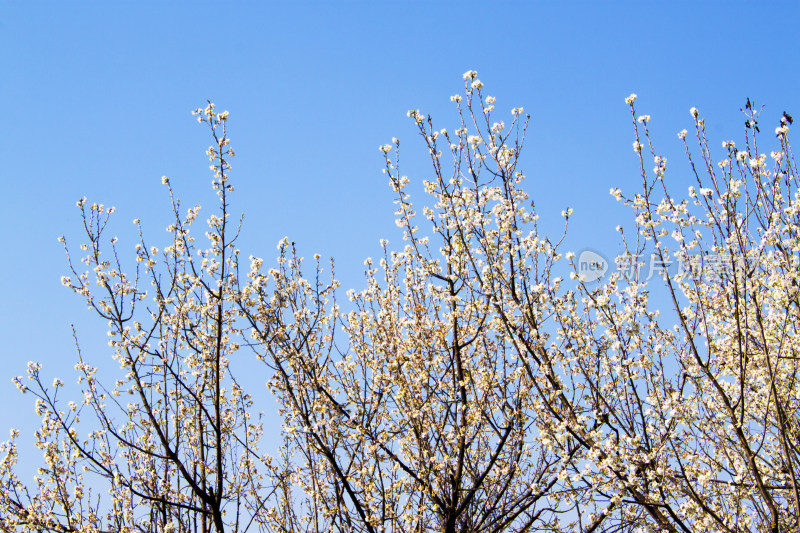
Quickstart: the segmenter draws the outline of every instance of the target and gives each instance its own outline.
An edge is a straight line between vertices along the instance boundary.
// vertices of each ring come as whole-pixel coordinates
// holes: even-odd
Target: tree
[[[342,312],[335,298],[336,280],[323,282],[319,261],[311,283],[303,277],[301,260],[286,240],[282,245],[278,268],[264,274],[257,259],[242,294],[242,311],[251,324],[257,353],[275,375],[272,385],[284,409],[289,441],[298,452],[294,480],[304,491],[300,516],[292,512],[283,527],[316,531],[506,531],[539,528],[559,529],[559,515],[574,509],[574,499],[566,497],[585,487],[581,481],[566,486],[567,468],[579,448],[573,441],[560,451],[539,446],[536,429],[546,421],[539,385],[526,373],[527,357],[513,333],[522,326],[521,319],[504,313],[508,298],[546,297],[546,285],[553,262],[553,246],[535,232],[523,234],[521,226],[535,221],[535,213],[525,211],[526,195],[518,186],[523,177],[516,169],[528,121],[517,109],[509,127],[488,122],[493,99],[478,100],[469,85],[465,107],[459,105],[461,124],[456,133],[439,132],[417,111],[411,112],[433,156],[434,179],[424,185],[437,204],[422,212],[431,224],[432,237],[419,235],[412,205],[390,144],[381,148],[386,157],[386,171],[397,196],[397,224],[404,229],[405,248],[393,252],[386,241],[379,265],[366,261],[366,290],[349,293],[351,311]],[[453,160],[453,171],[444,170],[439,143],[446,141]],[[334,340],[340,324],[346,338],[340,350]],[[492,148],[487,158],[477,150],[482,143]],[[469,137],[468,123],[479,131]],[[537,321],[547,308],[536,309]],[[525,249],[514,245],[523,239]]]
[[[198,256],[188,229],[199,208],[182,217],[174,200],[173,244],[161,254],[162,277],[156,275],[156,253],[140,243],[139,264],[156,286],[155,305],[137,322],[145,294],[124,275],[112,245],[113,266],[98,252],[108,210],[80,202],[89,239],[87,264],[96,269],[100,296],[90,292],[87,274],[64,280],[111,323],[112,342],[126,376],[107,392],[82,360],[79,365],[86,388],[84,406],[61,412],[56,400],[59,385],[45,386],[35,364],[29,370],[38,404],[44,422],[37,439],[46,461],[35,487],[27,488],[14,473],[16,446],[7,443],[0,469],[0,523],[7,530],[245,530],[250,527],[268,531],[648,531],[796,531],[800,516],[798,340],[800,257],[798,171],[788,138],[791,116],[781,116],[770,169],[760,149],[759,111],[748,99],[744,147],[725,141],[722,161],[713,159],[702,117],[692,108],[700,159],[680,132],[695,183],[684,200],[667,178],[667,160],[655,151],[647,115],[635,115],[635,94],[629,97],[642,182],[638,195],[611,190],[636,216],[622,233],[625,249],[618,259],[628,266],[594,282],[578,258],[562,251],[565,232],[553,240],[539,231],[535,206],[524,190],[520,163],[529,118],[516,108],[508,125],[494,117],[494,104],[474,70],[465,73],[465,96],[453,95],[461,120],[454,132],[434,129],[432,117],[409,111],[432,160],[420,230],[409,192],[410,180],[399,171],[400,142],[382,146],[404,242],[398,249],[383,241],[383,258],[366,261],[366,287],[340,304],[338,283],[316,255],[310,278],[293,243],[282,240],[274,269],[252,256],[248,273],[240,275],[236,234],[228,220],[227,113],[197,110],[215,137],[210,150],[222,212],[209,218],[211,248]],[[231,376],[227,356],[247,346],[262,361],[285,420],[279,461],[259,456],[256,442],[263,428],[251,421],[251,400]],[[104,507],[86,489],[81,467],[105,482],[113,497]],[[81,441],[75,428],[82,409],[94,415],[100,428]],[[641,259],[659,266],[680,265],[643,280]],[[131,392],[136,401],[125,408],[115,396]]]
[[[789,531],[798,523],[797,458],[798,389],[797,382],[798,175],[788,140],[789,115],[781,117],[771,170],[757,148],[758,116],[749,102],[745,149],[726,141],[727,157],[715,165],[698,111],[692,110],[702,163],[695,163],[684,132],[680,134],[701,195],[690,187],[688,200],[675,200],[666,184],[666,159],[656,153],[647,128],[650,117],[633,114],[635,95],[629,96],[642,179],[642,192],[624,201],[634,210],[633,237],[620,258],[636,267],[613,273],[600,284],[586,280],[573,254],[566,255],[576,287],[567,291],[557,269],[560,243],[538,233],[536,210],[521,187],[524,176],[517,168],[526,129],[517,109],[510,128],[492,120],[495,99],[485,94],[475,71],[466,73],[466,97],[454,96],[462,122],[453,134],[435,129],[430,117],[410,111],[430,154],[433,179],[423,183],[432,203],[421,210],[431,231],[420,233],[407,189],[409,180],[399,172],[399,144],[382,146],[397,205],[398,225],[405,230],[403,250],[386,248],[378,267],[367,261],[367,290],[349,295],[356,309],[343,314],[333,299],[336,283],[306,282],[293,249],[272,274],[250,273],[258,290],[246,291],[245,309],[265,359],[277,375],[274,386],[285,408],[292,444],[303,453],[295,479],[305,481],[305,517],[313,517],[312,528],[469,531],[566,528],[613,531],[639,527],[670,531]],[[693,266],[648,282],[639,276],[639,262],[647,250],[656,264]],[[663,314],[651,304],[651,292],[661,291],[672,309]],[[335,322],[342,322],[346,347],[335,352]],[[258,292],[272,276],[278,292]],[[649,173],[643,154],[649,153],[656,167]],[[673,254],[665,238],[675,240]]]
[[[645,497],[645,509],[665,528],[677,531],[796,531],[800,518],[798,455],[798,327],[800,320],[797,285],[800,272],[798,171],[788,139],[790,117],[784,113],[775,131],[780,146],[768,156],[759,152],[759,111],[747,100],[744,148],[738,149],[732,141],[722,142],[727,154],[718,162],[712,157],[704,122],[696,108],[690,109],[701,158],[695,162],[683,130],[680,134],[698,188],[689,187],[689,199],[680,201],[671,195],[665,179],[666,160],[655,152],[648,128],[649,116],[635,117],[635,94],[628,98],[636,131],[635,147],[641,166],[642,192],[626,202],[636,211],[636,231],[650,246],[659,265],[668,261],[671,245],[677,259],[696,268],[663,277],[675,320],[665,320],[648,308],[644,284],[635,279],[627,279],[626,298],[613,281],[592,292],[581,286],[596,313],[595,322],[607,331],[593,340],[589,350],[600,350],[604,364],[626,378],[627,384],[608,373],[573,364],[570,369],[595,391],[614,391],[621,403],[602,407],[614,427],[628,436],[626,461],[635,466],[636,480],[627,480],[626,492],[636,500],[630,484]],[[644,154],[649,152],[657,167],[647,173]],[[565,327],[567,338],[577,339],[575,327]],[[586,346],[576,360],[588,358]]]
[[[137,247],[135,275],[125,275],[114,238],[107,242],[105,231],[114,208],[78,201],[88,242],[81,245],[86,272],[80,272],[62,236],[72,275],[61,282],[81,296],[109,326],[110,343],[123,375],[110,387],[96,378],[97,370],[79,356],[77,367],[84,400],[63,406],[57,399],[64,382],[56,379],[49,388],[40,375],[40,364],[28,364],[29,385],[17,378],[17,387],[36,396],[36,411],[43,419],[35,440],[45,459],[31,485],[24,484],[12,470],[18,454],[13,440],[5,445],[0,471],[0,527],[6,531],[242,531],[262,521],[260,512],[270,492],[262,474],[270,467],[257,453],[257,443],[263,427],[251,418],[252,398],[240,388],[229,367],[229,356],[238,349],[239,331],[235,327],[238,251],[234,248],[237,234],[229,218],[229,158],[233,156],[226,130],[227,112],[217,113],[211,104],[195,111],[199,121],[208,125],[215,143],[207,150],[214,174],[213,186],[219,196],[219,211],[208,219],[210,248],[199,250],[190,231],[200,209],[198,205],[183,214],[167,179],[175,220],[168,228],[173,242],[162,251],[146,245],[143,235]],[[82,418],[93,418],[92,432],[83,436],[77,431]],[[148,279],[153,290],[150,301],[143,285]]]

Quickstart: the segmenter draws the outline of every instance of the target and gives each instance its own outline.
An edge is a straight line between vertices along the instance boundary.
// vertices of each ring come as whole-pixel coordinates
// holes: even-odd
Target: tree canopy
[[[703,116],[691,108],[692,133],[680,132],[694,185],[679,194],[651,137],[649,115],[636,115],[636,94],[628,97],[642,187],[632,193],[612,187],[611,194],[631,209],[631,221],[618,227],[625,245],[612,270],[591,263],[602,257],[564,251],[569,210],[562,234],[541,233],[536,206],[525,189],[521,158],[530,118],[520,107],[502,119],[474,70],[466,72],[464,93],[451,97],[460,118],[454,130],[442,129],[419,110],[408,111],[431,158],[422,203],[412,203],[409,178],[400,171],[400,141],[381,146],[403,240],[399,247],[382,240],[383,256],[365,263],[365,289],[342,292],[330,261],[304,261],[293,242],[282,240],[276,263],[238,251],[239,221],[231,218],[229,115],[210,104],[194,111],[214,139],[208,151],[218,207],[206,220],[204,248],[195,241],[199,205],[184,211],[165,176],[173,208],[169,244],[160,250],[146,243],[141,230],[132,268],[119,258],[117,239],[106,235],[113,208],[78,201],[86,236],[79,255],[64,241],[70,273],[62,279],[106,323],[119,378],[106,384],[78,349],[77,371],[84,396],[63,403],[61,381],[48,382],[35,362],[16,383],[20,390],[34,395],[41,425],[35,436],[43,461],[30,483],[17,470],[16,431],[0,452],[0,529],[7,531],[250,531],[489,532],[512,531],[796,531],[800,516],[800,387],[798,376],[800,305],[800,194],[787,113],[775,119],[774,140],[760,133],[761,110],[748,99],[743,141],[723,141],[721,155],[713,155]],[[272,457],[258,448],[265,426],[253,406],[253,396],[273,394],[280,404],[282,446]],[[230,365],[231,356],[253,355],[252,373],[261,368],[271,390],[243,390]],[[661,312],[653,302],[658,292],[671,308]]]

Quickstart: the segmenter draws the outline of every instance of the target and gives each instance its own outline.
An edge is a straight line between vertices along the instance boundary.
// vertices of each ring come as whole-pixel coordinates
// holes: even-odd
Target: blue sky
[[[234,149],[235,209],[246,214],[242,252],[273,259],[277,241],[287,234],[306,255],[335,256],[344,287],[360,287],[363,258],[379,254],[379,238],[395,235],[392,195],[384,176],[378,147],[395,136],[401,138],[406,173],[413,179],[427,178],[427,155],[405,113],[412,107],[433,115],[438,127],[453,128],[457,122],[449,96],[463,90],[462,72],[475,68],[499,111],[522,105],[533,117],[523,167],[545,223],[558,228],[558,213],[568,205],[574,209],[569,245],[616,251],[615,225],[631,220],[607,193],[613,185],[632,191],[638,179],[630,116],[623,97],[636,91],[638,111],[650,114],[658,146],[670,159],[669,179],[680,185],[689,178],[675,133],[691,125],[688,109],[695,105],[707,119],[712,139],[741,138],[744,120],[739,110],[747,97],[765,105],[764,120],[771,125],[784,109],[800,113],[799,38],[795,28],[800,9],[791,3],[719,2],[484,2],[117,2],[113,4],[0,1],[0,91],[6,135],[0,144],[4,258],[0,267],[1,400],[21,407],[0,412],[0,427],[33,428],[31,398],[20,397],[9,380],[24,373],[27,360],[42,361],[45,375],[71,378],[75,355],[69,323],[75,323],[85,355],[95,362],[110,361],[104,328],[59,281],[67,267],[57,237],[63,234],[76,243],[82,230],[75,201],[81,197],[118,208],[114,231],[125,246],[135,244],[131,219],[141,218],[151,243],[164,242],[169,203],[160,178],[167,174],[187,206],[201,202],[209,213],[214,200],[204,151],[210,140],[189,112],[209,99],[231,112],[230,131]]]

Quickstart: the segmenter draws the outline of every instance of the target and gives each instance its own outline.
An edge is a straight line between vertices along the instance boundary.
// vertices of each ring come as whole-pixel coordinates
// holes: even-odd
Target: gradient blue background
[[[688,108],[696,105],[707,120],[714,147],[723,139],[743,137],[741,108],[747,96],[766,106],[762,121],[770,132],[784,108],[800,116],[798,62],[800,9],[794,3],[756,2],[528,2],[286,2],[117,2],[113,3],[0,2],[0,114],[5,133],[0,144],[2,261],[0,265],[0,401],[0,432],[14,425],[29,434],[36,423],[31,397],[21,397],[10,382],[31,359],[43,362],[46,377],[60,376],[73,384],[75,352],[69,323],[75,323],[86,359],[113,368],[103,325],[58,281],[67,268],[58,236],[64,234],[76,246],[82,232],[75,201],[82,196],[118,209],[112,232],[131,249],[135,241],[131,219],[142,218],[150,244],[164,245],[170,204],[160,178],[167,174],[187,207],[200,202],[206,215],[215,207],[205,151],[210,139],[189,113],[208,98],[229,111],[236,192],[233,209],[246,213],[242,250],[273,261],[276,241],[287,234],[305,255],[335,256],[344,288],[362,286],[363,258],[379,255],[379,238],[396,236],[391,195],[377,147],[397,135],[402,141],[404,172],[414,180],[428,177],[426,152],[405,112],[412,107],[433,115],[438,127],[455,128],[456,114],[448,96],[463,90],[462,72],[475,68],[507,121],[510,108],[523,105],[533,118],[523,165],[546,227],[559,228],[561,209],[574,207],[569,247],[617,252],[615,226],[631,218],[607,193],[613,185],[631,192],[639,181],[626,95],[636,91],[638,111],[650,114],[659,149],[669,157],[668,179],[682,187],[690,181],[676,132],[692,126]],[[255,371],[252,380],[260,386],[268,377]]]

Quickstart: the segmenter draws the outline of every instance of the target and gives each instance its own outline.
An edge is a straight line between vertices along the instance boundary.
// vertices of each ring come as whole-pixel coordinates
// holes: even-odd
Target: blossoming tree
[[[6,530],[75,531],[533,531],[796,531],[800,515],[798,341],[800,254],[800,198],[797,168],[788,138],[791,116],[782,114],[770,157],[759,152],[759,111],[748,99],[744,146],[726,140],[722,160],[714,160],[700,113],[692,109],[698,157],[681,131],[694,183],[685,198],[676,195],[667,175],[667,160],[654,149],[648,117],[635,115],[635,94],[629,97],[642,182],[639,193],[610,192],[632,209],[635,219],[622,231],[628,268],[591,281],[573,253],[562,251],[564,233],[552,239],[539,231],[535,206],[522,187],[524,176],[519,165],[529,119],[518,107],[505,124],[474,71],[468,71],[465,94],[453,96],[460,122],[454,131],[434,128],[432,118],[410,111],[431,158],[431,173],[423,188],[429,200],[420,210],[411,202],[409,179],[400,172],[400,142],[381,147],[396,200],[402,247],[383,242],[383,257],[366,261],[366,287],[342,300],[332,263],[306,265],[288,240],[281,241],[275,268],[252,256],[249,271],[241,275],[235,229],[229,221],[227,115],[209,107],[196,113],[210,127],[216,143],[209,149],[221,208],[209,221],[210,249],[198,253],[189,230],[199,208],[183,216],[174,200],[173,244],[160,253],[140,243],[136,276],[124,275],[113,244],[108,259],[99,249],[109,210],[80,202],[89,241],[84,262],[95,271],[96,290],[77,269],[64,281],[110,323],[111,343],[125,375],[111,388],[101,386],[93,367],[79,361],[85,399],[64,409],[57,400],[60,382],[47,387],[34,363],[19,387],[36,395],[42,426],[36,440],[46,459],[32,485],[23,483],[14,471],[17,451],[13,440],[5,445],[0,471],[0,526]],[[252,422],[252,402],[231,374],[227,356],[247,347],[263,364],[281,408],[283,444],[276,462],[257,453],[261,425]],[[639,260],[648,256],[659,265],[681,264],[647,280],[641,275]],[[90,414],[98,427],[87,436],[79,436],[77,419]],[[154,284],[153,305],[140,287],[140,275]]]
[[[236,225],[229,219],[229,159],[233,154],[226,132],[227,113],[217,113],[212,105],[194,112],[209,127],[215,143],[208,150],[214,174],[213,186],[219,196],[219,211],[208,218],[210,248],[198,250],[191,232],[200,207],[181,213],[179,202],[173,198],[174,222],[168,228],[173,242],[162,251],[146,245],[143,236],[136,248],[137,265],[134,274],[125,274],[114,239],[107,239],[105,229],[113,209],[79,200],[88,242],[80,246],[86,271],[82,273],[62,236],[72,275],[62,279],[63,284],[82,296],[99,317],[108,322],[110,343],[123,375],[112,386],[97,378],[97,369],[81,358],[76,366],[83,389],[83,400],[64,405],[57,400],[64,383],[57,379],[49,387],[41,377],[39,364],[29,363],[28,381],[17,378],[17,387],[36,396],[36,411],[43,418],[35,440],[45,459],[32,484],[25,484],[13,470],[18,454],[14,440],[4,445],[0,473],[0,530],[9,531],[242,531],[263,521],[260,513],[270,489],[261,476],[269,467],[256,452],[262,427],[251,419],[252,401],[231,375],[228,357],[238,349],[239,333],[235,326],[237,283]],[[82,419],[91,419],[89,434],[80,434]]]
[[[798,415],[797,355],[798,295],[798,173],[788,140],[789,114],[781,117],[771,169],[758,149],[758,112],[748,100],[745,147],[725,142],[726,157],[715,163],[698,111],[691,111],[701,158],[697,162],[681,132],[696,185],[684,200],[672,196],[666,177],[666,159],[655,151],[648,128],[650,117],[633,114],[635,95],[629,97],[635,131],[634,150],[641,164],[642,190],[629,198],[612,189],[636,214],[621,259],[633,260],[635,268],[612,273],[598,284],[584,278],[572,252],[565,255],[576,283],[568,290],[558,273],[561,241],[539,234],[534,206],[520,186],[524,177],[517,167],[527,123],[516,108],[509,127],[493,118],[495,100],[470,70],[464,97],[454,96],[462,121],[454,133],[435,129],[429,116],[410,111],[431,156],[432,178],[423,184],[431,202],[421,210],[429,231],[420,231],[407,188],[410,181],[399,172],[399,143],[383,146],[389,179],[397,195],[397,222],[404,232],[402,249],[386,249],[377,265],[367,261],[367,289],[349,294],[353,310],[342,313],[334,298],[336,282],[306,281],[295,253],[283,246],[280,267],[264,275],[255,267],[243,301],[262,357],[276,373],[274,388],[284,405],[289,439],[303,453],[294,480],[306,490],[303,515],[313,529],[486,531],[539,529],[709,531],[790,531],[800,518],[797,469]],[[642,279],[637,261],[647,253],[658,263],[690,266],[650,280]],[[650,300],[659,290],[669,309],[662,314]],[[334,343],[337,321],[344,328],[345,342]],[[274,279],[276,292],[262,290]]]
[[[320,263],[311,282],[303,277],[301,261],[287,242],[282,243],[278,269],[261,272],[262,260],[255,260],[242,296],[242,311],[250,322],[257,353],[275,375],[272,385],[284,408],[288,437],[297,451],[294,481],[306,495],[288,508],[303,510],[291,529],[365,531],[503,531],[560,528],[560,517],[575,510],[578,492],[589,487],[581,481],[566,486],[567,468],[581,447],[573,440],[560,449],[541,447],[537,432],[549,419],[521,342],[537,342],[520,331],[521,319],[505,312],[510,300],[545,295],[555,248],[537,232],[523,233],[522,226],[536,221],[534,213],[525,210],[526,194],[517,186],[523,177],[516,169],[528,121],[518,108],[509,127],[488,121],[494,99],[478,100],[470,87],[461,115],[461,126],[453,133],[432,130],[431,122],[416,111],[411,112],[433,156],[433,179],[424,185],[436,203],[422,212],[433,232],[423,237],[415,224],[416,213],[405,190],[409,180],[398,173],[399,144],[382,147],[391,183],[397,194],[397,222],[404,232],[405,247],[393,251],[384,240],[384,256],[376,263],[366,260],[366,290],[349,292],[348,313],[335,301],[336,280],[323,281]],[[541,307],[531,307],[538,321],[548,312],[543,299]],[[346,338],[341,344],[334,341],[341,332]]]

